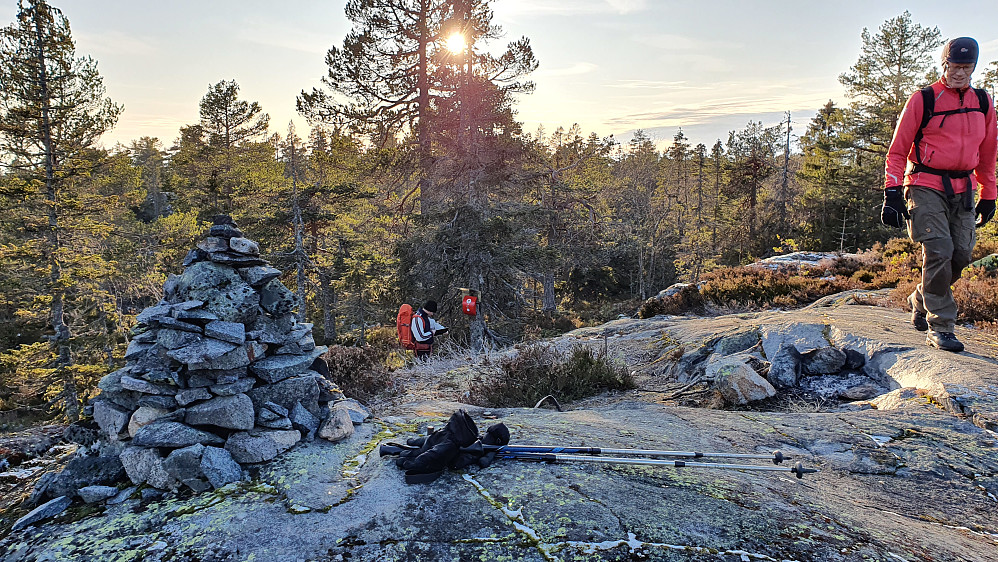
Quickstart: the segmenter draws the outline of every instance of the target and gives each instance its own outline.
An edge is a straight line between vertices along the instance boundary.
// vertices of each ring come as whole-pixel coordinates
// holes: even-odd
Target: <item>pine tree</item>
[[[43,209],[48,218],[41,224],[27,217],[23,226],[25,234],[39,234],[44,238],[39,248],[48,269],[47,296],[51,299],[50,320],[53,333],[50,338],[56,354],[56,371],[65,371],[71,360],[68,342],[72,335],[66,320],[65,297],[67,284],[63,268],[70,249],[64,245],[65,235],[61,221],[66,194],[75,178],[87,174],[94,164],[90,151],[102,134],[114,125],[122,108],[105,97],[105,89],[95,61],[89,57],[77,57],[68,20],[61,11],[42,0],[20,0],[18,6],[17,21],[0,31],[0,152],[2,161],[17,178],[40,190],[44,202],[34,207],[36,211]],[[59,397],[65,405],[68,416],[75,418],[79,399],[73,378],[66,375],[64,389]]]

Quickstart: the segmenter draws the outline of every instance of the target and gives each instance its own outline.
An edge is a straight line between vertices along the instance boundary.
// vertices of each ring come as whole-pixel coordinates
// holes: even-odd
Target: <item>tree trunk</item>
[[[320,269],[320,278],[322,302],[324,337],[323,345],[331,345],[335,342],[337,335],[335,320],[335,309],[336,297],[335,290],[332,286],[329,273],[326,269]]]
[[[557,309],[555,291],[555,278],[554,274],[550,272],[543,273],[542,283],[543,297],[542,311],[549,314],[555,313]]]

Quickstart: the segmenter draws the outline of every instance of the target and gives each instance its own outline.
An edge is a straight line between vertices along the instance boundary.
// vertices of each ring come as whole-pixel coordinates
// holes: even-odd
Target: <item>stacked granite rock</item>
[[[261,258],[258,244],[246,238],[229,217],[217,217],[206,238],[187,254],[182,275],[171,275],[164,286],[164,300],[140,313],[125,357],[126,366],[100,380],[101,394],[92,402],[94,418],[107,438],[125,442],[120,459],[131,482],[174,491],[183,484],[199,492],[242,479],[242,464],[269,461],[302,440],[317,436],[338,441],[354,431],[348,410],[333,405],[344,397],[337,387],[312,367],[320,368],[325,347],[314,345],[311,324],[299,323],[293,311],[298,306],[297,297],[278,280],[281,273]]]

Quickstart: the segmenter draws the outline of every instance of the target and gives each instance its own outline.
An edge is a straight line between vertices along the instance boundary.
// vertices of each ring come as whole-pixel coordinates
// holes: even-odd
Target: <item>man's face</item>
[[[971,75],[975,69],[976,64],[959,64],[947,62],[944,66],[944,74],[947,85],[952,88],[959,89],[963,89],[968,87],[971,79]]]

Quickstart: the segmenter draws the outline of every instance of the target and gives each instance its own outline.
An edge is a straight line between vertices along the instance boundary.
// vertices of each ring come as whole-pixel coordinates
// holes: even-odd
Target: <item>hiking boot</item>
[[[954,352],[962,352],[965,346],[958,340],[953,332],[944,332],[932,330],[928,332],[926,342],[928,346],[937,348],[943,350]]]
[[[929,328],[927,320],[926,315],[921,313],[914,309],[911,315],[911,323],[916,330],[924,332],[928,330]]]

